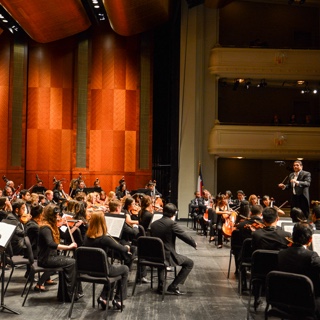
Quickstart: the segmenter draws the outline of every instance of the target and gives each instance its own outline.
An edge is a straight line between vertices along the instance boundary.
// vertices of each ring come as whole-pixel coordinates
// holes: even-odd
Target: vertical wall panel
[[[0,157],[0,170],[6,170],[8,163],[8,134],[9,116],[8,112],[9,98],[9,82],[10,50],[10,41],[3,36],[5,35],[1,35],[2,40],[0,47],[0,132],[1,140],[0,144],[1,148]]]

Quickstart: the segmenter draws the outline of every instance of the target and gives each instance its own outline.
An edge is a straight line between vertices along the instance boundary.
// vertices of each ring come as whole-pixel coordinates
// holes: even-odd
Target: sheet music
[[[289,232],[292,234],[294,225],[284,225],[283,228],[284,231]]]
[[[120,216],[118,217],[106,215],[105,217],[106,223],[107,224],[108,234],[112,236],[113,237],[120,238],[125,220],[124,216]]]
[[[312,236],[312,245],[313,251],[317,252],[319,256],[320,254],[320,233],[314,233]]]
[[[158,220],[162,218],[163,214],[161,213],[154,213],[152,217],[151,223],[150,224],[154,223],[153,222]]]
[[[0,247],[6,248],[16,228],[16,226],[11,224],[3,223],[5,222],[0,222]]]

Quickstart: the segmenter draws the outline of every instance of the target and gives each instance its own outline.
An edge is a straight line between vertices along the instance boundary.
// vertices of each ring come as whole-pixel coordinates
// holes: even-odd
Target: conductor
[[[311,181],[311,173],[303,170],[303,166],[302,162],[297,160],[293,164],[293,168],[294,172],[289,174],[288,184],[281,183],[277,186],[283,190],[287,189],[291,190],[292,193],[291,208],[296,207],[301,209],[308,220],[309,212],[309,188]]]

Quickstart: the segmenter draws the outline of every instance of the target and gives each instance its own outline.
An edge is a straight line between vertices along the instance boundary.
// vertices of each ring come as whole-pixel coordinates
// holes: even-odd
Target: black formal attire
[[[143,227],[146,232],[149,228],[150,224],[152,220],[153,214],[147,210],[142,210],[144,211],[139,212],[139,224],[143,226]]]
[[[308,220],[309,214],[309,189],[311,181],[311,173],[303,170],[301,170],[298,174],[296,180],[298,181],[298,185],[294,184],[294,186],[290,181],[295,178],[295,172],[289,174],[288,182],[285,186],[285,189],[287,189],[291,190],[292,195],[291,202],[291,208],[296,207],[301,209],[305,215]]]
[[[259,224],[260,223],[262,227],[263,225],[263,221],[261,217],[253,215],[254,216],[250,216],[250,218],[242,221],[237,225],[237,229],[239,230],[240,237],[240,241],[243,243],[244,240],[248,238],[252,238],[252,231],[250,227],[250,225],[255,224],[255,223]]]
[[[195,248],[196,248],[196,243],[193,238],[186,233],[177,223],[168,217],[164,216],[162,218],[152,223],[150,232],[151,236],[160,238],[163,241],[165,250],[165,256],[167,263],[171,266],[180,266],[182,267],[180,271],[173,281],[171,285],[173,287],[177,287],[181,283],[183,284],[193,267],[194,263],[191,259],[187,257],[177,253],[175,249],[175,242],[177,237],[186,243]],[[163,277],[164,273],[163,271],[159,273],[160,282],[159,280],[159,289],[162,289]]]
[[[70,302],[72,297],[72,291],[75,279],[75,259],[71,258],[64,255],[58,255],[58,244],[54,242],[53,235],[51,229],[47,226],[40,226],[38,245],[39,245],[38,260],[39,266],[44,267],[62,267],[64,271],[65,286],[65,299]],[[58,300],[61,301],[62,297],[61,277],[59,277]],[[80,291],[82,290],[80,287]]]
[[[316,230],[320,230],[320,220],[316,220],[314,223],[315,228]]]
[[[8,213],[8,212],[4,210],[0,210],[0,222],[7,217]]]
[[[319,255],[315,252],[308,249],[301,245],[293,244],[292,246],[282,250],[280,250],[278,257],[278,266],[280,271],[302,274],[310,278],[313,282],[315,295],[318,297],[320,296],[320,281],[319,277],[320,273],[320,259]]]
[[[19,220],[19,216],[14,213],[10,212],[5,219],[1,220],[3,222],[17,226],[16,227],[16,228],[10,242],[12,249],[13,256],[14,255],[24,255],[25,253],[25,248],[24,237],[25,235],[24,226]]]
[[[203,216],[204,210],[206,210],[206,206],[204,206],[204,199],[201,197],[197,198],[192,199],[190,203],[191,213],[191,215],[193,219],[193,228],[196,229],[196,221],[202,218]]]
[[[236,224],[240,222],[243,218],[244,217],[249,217],[250,209],[249,202],[246,200],[242,200],[240,201],[238,200],[235,207],[236,207],[240,208],[237,210],[238,214],[236,220]]]
[[[25,235],[29,238],[31,245],[33,253],[34,259],[38,260],[38,243],[39,233],[40,227],[37,222],[31,219],[25,225]],[[46,280],[50,279],[52,272],[44,272],[41,276],[38,282],[39,285],[42,285]],[[29,266],[27,266],[27,275],[29,272]]]
[[[57,204],[63,203],[68,200],[64,197],[64,196],[62,192],[63,191],[57,190],[59,189],[54,189],[53,192],[53,201]]]
[[[112,239],[108,236],[105,235],[97,238],[90,238],[86,236],[85,237],[83,245],[87,247],[94,247],[103,249],[107,253],[110,248],[117,251],[124,255],[128,255],[128,248],[117,243]],[[112,265],[108,263],[109,272],[108,276],[113,277],[121,275],[122,279],[122,297],[124,301],[127,297],[127,285],[129,269],[127,265]],[[104,285],[103,289],[100,295],[103,300],[107,300],[108,294],[111,300],[112,296],[111,288],[106,285]],[[117,301],[120,297],[120,289],[118,286],[115,297]]]
[[[288,243],[287,237],[291,237],[291,233],[283,230],[280,227],[276,226],[270,226],[263,228],[259,229],[252,233],[252,248],[253,252],[258,249],[273,250],[279,250],[287,247]]]

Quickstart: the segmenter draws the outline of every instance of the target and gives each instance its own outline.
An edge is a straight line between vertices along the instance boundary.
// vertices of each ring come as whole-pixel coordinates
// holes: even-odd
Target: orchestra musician
[[[151,198],[156,198],[160,197],[161,199],[162,195],[156,188],[156,182],[151,180],[147,183],[146,188],[149,190],[147,194],[151,196]]]
[[[190,204],[191,210],[191,216],[193,219],[193,230],[196,230],[196,224],[197,220],[200,220],[198,216],[199,216],[199,214],[201,219],[203,216],[203,212],[204,201],[202,197],[201,196],[199,191],[196,191],[194,192],[195,198],[191,200]],[[201,213],[202,213],[202,217],[201,218]]]
[[[238,211],[238,215],[236,221],[236,223],[240,223],[239,222],[242,218],[240,217],[248,217],[250,209],[249,208],[249,203],[245,198],[245,194],[243,190],[238,190],[237,193],[237,198],[235,202],[234,200],[235,207],[236,207],[240,208],[236,211]]]
[[[61,281],[64,280],[65,296],[65,301],[70,302],[72,297],[72,291],[75,279],[75,261],[74,259],[62,254],[58,254],[58,250],[66,251],[78,248],[75,241],[68,245],[60,244],[60,234],[57,223],[61,221],[60,210],[58,206],[50,204],[44,208],[43,220],[40,227],[38,243],[39,247],[38,258],[38,264],[42,267],[62,267],[64,271],[65,277],[59,277],[58,297],[59,302],[63,300]],[[83,296],[81,284],[76,298],[78,299]]]
[[[221,249],[222,247],[222,239],[223,237],[222,226],[226,219],[228,219],[232,212],[228,205],[227,200],[224,194],[220,194],[217,198],[217,203],[215,209],[215,211],[217,215],[217,223],[216,223],[218,238],[218,247],[216,248]]]
[[[64,203],[65,202],[71,198],[69,197],[68,197],[64,191],[63,187],[63,183],[59,180],[57,181],[55,181],[54,184],[55,186],[53,190],[53,201],[57,204],[59,205]]]
[[[16,199],[12,204],[12,212],[9,212],[6,218],[1,221],[3,222],[17,226],[16,227],[16,228],[10,242],[11,243],[12,251],[13,255],[24,255],[25,251],[25,246],[24,239],[25,233],[24,229],[24,225],[21,220],[21,218],[26,212],[26,205],[24,201],[20,199]]]
[[[315,205],[312,209],[312,221],[316,230],[320,230],[320,207],[319,205]]]
[[[257,205],[259,204],[259,200],[257,196],[255,194],[251,194],[248,199],[249,205],[249,209],[253,208],[251,207]]]
[[[300,208],[295,208],[295,207],[290,210],[290,216],[292,220],[292,222],[307,222],[307,221],[303,212]]]
[[[291,237],[290,233],[283,230],[278,226],[277,227],[277,222],[279,219],[278,211],[275,208],[269,207],[264,208],[262,213],[263,217],[263,222],[266,227],[259,229],[252,233],[252,247],[253,251],[258,249],[273,250],[279,250],[283,248],[286,248],[288,244],[288,240],[285,238]]]
[[[127,190],[127,186],[125,182],[122,182],[120,185],[119,189],[116,193],[116,197],[120,200],[126,196],[130,194],[131,193]]]
[[[312,241],[312,235],[313,231],[311,227],[308,223],[296,223],[293,228],[292,239],[292,245],[288,247],[281,250],[278,255],[278,265],[279,271],[302,274],[310,278],[313,284],[315,296],[318,297],[320,296],[320,285],[319,281],[320,267],[320,258],[317,252],[308,249]]]
[[[0,222],[7,217],[8,213],[11,212],[12,212],[12,207],[11,203],[7,197],[0,197]]]
[[[113,238],[107,235],[107,231],[108,231],[103,211],[96,211],[92,213],[89,227],[86,236],[84,240],[84,246],[89,247],[94,247],[101,248],[107,252],[109,248],[117,251],[122,254],[131,255],[130,248],[129,244],[124,246],[120,244]],[[121,309],[120,294],[120,288],[121,287],[117,286],[115,295],[113,298],[113,290],[108,285],[104,285],[101,293],[97,301],[99,306],[101,304],[103,311],[109,306],[106,305],[107,301],[107,297],[109,296],[115,309],[119,310]],[[109,264],[108,266],[109,272],[108,276],[112,277],[121,275],[122,279],[122,298],[124,301],[127,297],[127,285],[129,269],[127,265],[120,265]]]
[[[138,215],[139,219],[139,224],[143,226],[146,232],[148,230],[153,216],[153,206],[151,197],[147,195],[144,195],[141,200],[141,209]]]

